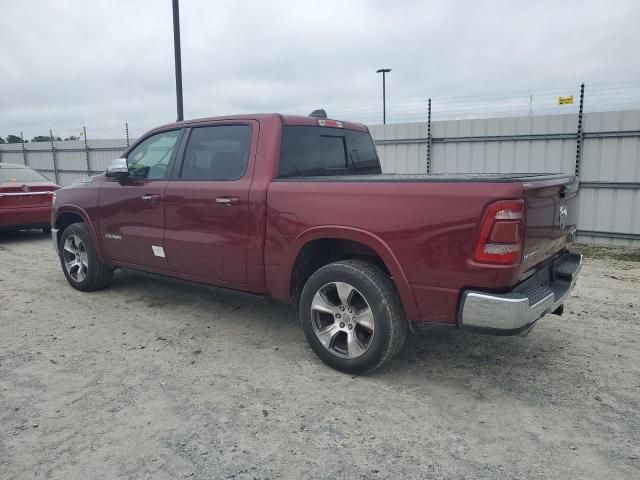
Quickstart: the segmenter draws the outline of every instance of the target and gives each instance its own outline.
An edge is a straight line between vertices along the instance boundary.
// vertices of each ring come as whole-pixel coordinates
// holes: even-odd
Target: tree
[[[10,135],[12,134],[6,136],[6,142],[10,144],[18,143],[22,143],[22,141],[21,137],[14,135]]]
[[[79,140],[79,138],[73,135],[70,136],[64,139],[66,141],[72,141]]]
[[[6,143],[4,139],[1,137],[0,138],[0,144],[2,144]]]
[[[50,142],[52,139],[50,136],[36,136],[30,141],[35,142]],[[54,142],[55,141],[62,141],[62,138],[60,137],[53,137]]]

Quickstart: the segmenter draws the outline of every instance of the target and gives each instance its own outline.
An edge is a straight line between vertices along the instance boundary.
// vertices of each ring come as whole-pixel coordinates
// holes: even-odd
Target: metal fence
[[[507,173],[514,172],[577,173],[581,180],[579,222],[579,240],[583,242],[640,246],[640,110],[580,114],[534,116],[430,122],[430,115],[425,122],[379,125],[370,127],[380,155],[384,171],[399,173]],[[126,138],[0,145],[0,161],[30,165],[61,185],[68,185],[86,175],[103,172],[110,161],[118,156],[134,140]]]
[[[39,171],[52,181],[64,186],[69,185],[85,176],[104,172],[108,164],[125,150],[133,139],[98,139],[88,140],[81,140],[4,144],[0,145],[0,162],[24,164]]]
[[[640,246],[640,111],[622,111],[583,114],[534,116],[380,125],[370,127],[380,155],[384,171],[394,173],[508,173],[512,172],[577,173],[581,181],[578,229],[580,242]]]

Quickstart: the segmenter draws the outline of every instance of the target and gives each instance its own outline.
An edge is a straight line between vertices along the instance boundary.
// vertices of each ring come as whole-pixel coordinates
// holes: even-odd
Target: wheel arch
[[[52,226],[57,229],[55,241],[59,244],[62,233],[69,225],[76,223],[85,223],[88,227],[91,236],[95,246],[98,257],[103,263],[106,263],[102,251],[102,246],[94,226],[85,210],[76,206],[63,206],[57,212]]]
[[[303,232],[295,238],[291,245],[286,271],[289,276],[287,297],[295,302],[299,299],[299,295],[309,276],[319,268],[329,263],[346,258],[364,258],[375,264],[379,261],[379,266],[389,274],[396,288],[408,319],[418,318],[418,312],[413,293],[407,278],[397,258],[387,244],[377,236],[367,231],[351,227],[341,226],[334,227],[314,227]],[[359,251],[345,257],[330,251],[331,246],[342,246],[346,241],[357,248],[364,247]],[[305,267],[305,255],[314,255],[314,248],[327,255],[323,261],[311,262]]]

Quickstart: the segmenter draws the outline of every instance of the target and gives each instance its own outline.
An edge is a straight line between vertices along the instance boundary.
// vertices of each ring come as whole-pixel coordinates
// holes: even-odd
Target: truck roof
[[[153,130],[163,129],[173,127],[183,127],[224,120],[258,120],[279,119],[282,125],[309,126],[318,126],[318,118],[299,115],[295,115],[274,113],[258,113],[256,114],[243,114],[223,116],[208,117],[193,119],[170,123],[154,128]],[[345,121],[339,120],[346,129],[368,132],[368,128],[363,124],[355,122]]]

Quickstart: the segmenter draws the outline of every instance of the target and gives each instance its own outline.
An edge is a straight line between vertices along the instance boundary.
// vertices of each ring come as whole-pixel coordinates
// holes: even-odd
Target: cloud
[[[451,107],[447,98],[505,92],[537,92],[552,88],[577,87],[581,81],[597,84],[640,79],[640,31],[637,27],[640,4],[634,1],[605,2],[421,1],[215,1],[181,0],[185,116],[189,118],[236,113],[273,111],[305,114],[321,106],[346,117],[369,122],[379,122],[381,81],[375,70],[383,66],[394,69],[388,77],[388,118],[392,121],[422,117],[427,97],[443,98],[437,108],[465,112],[464,106]],[[0,21],[0,40],[3,46],[0,68],[0,136],[23,130],[28,138],[53,129],[56,135],[76,134],[84,124],[92,137],[121,136],[126,120],[135,134],[175,118],[175,94],[171,8],[170,1],[52,1],[3,3]]]

